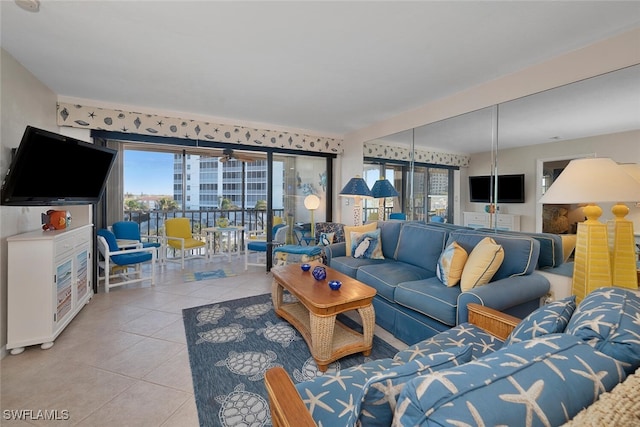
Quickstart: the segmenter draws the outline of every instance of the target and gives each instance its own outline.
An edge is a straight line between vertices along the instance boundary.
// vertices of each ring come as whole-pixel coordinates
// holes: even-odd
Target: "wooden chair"
[[[173,262],[179,262],[183,270],[185,260],[197,258],[204,258],[206,255],[196,253],[206,248],[206,241],[200,239],[198,235],[194,235],[191,230],[191,221],[187,218],[172,218],[165,221],[163,241],[165,245],[164,254],[168,246],[174,250],[174,252],[179,251],[180,255],[180,260],[164,257],[164,261]]]
[[[115,235],[110,230],[102,229],[97,231],[98,248],[100,255],[98,262],[99,267],[103,272],[102,277],[98,272],[98,282],[104,281],[105,285],[105,293],[109,292],[110,288],[149,280],[153,286],[155,282],[156,255],[157,249],[154,247],[139,247],[127,249],[119,249]],[[142,264],[151,260],[151,274],[147,277],[143,276]],[[115,278],[122,279],[115,283],[110,282]]]

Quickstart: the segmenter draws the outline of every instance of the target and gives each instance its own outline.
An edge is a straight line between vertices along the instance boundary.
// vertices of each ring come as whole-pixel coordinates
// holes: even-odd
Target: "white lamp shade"
[[[572,160],[540,199],[538,203],[555,204],[567,204],[613,202],[634,202],[640,200],[640,183],[615,162],[608,158],[585,158]]]
[[[306,209],[311,210],[315,210],[319,208],[320,204],[320,200],[318,196],[312,194],[307,196],[306,196],[304,200],[304,205]]]
[[[640,164],[630,163],[626,163],[628,164],[620,164],[620,166],[640,183]]]

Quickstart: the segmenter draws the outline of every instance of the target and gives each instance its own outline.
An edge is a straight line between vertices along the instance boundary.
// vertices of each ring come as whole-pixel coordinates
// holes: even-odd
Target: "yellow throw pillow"
[[[440,280],[444,284],[449,288],[458,284],[462,276],[463,270],[468,257],[466,250],[456,242],[454,241],[443,251],[438,261],[436,268],[436,275]]]
[[[487,284],[501,265],[504,259],[504,251],[501,245],[497,244],[491,237],[484,237],[474,248],[469,255],[463,270],[461,278],[461,291],[467,291],[473,288]]]
[[[344,231],[346,246],[346,256],[351,256],[352,252],[351,247],[352,247],[351,236],[351,232],[364,233],[371,231],[377,230],[377,225],[376,221],[371,223],[360,226],[345,226]]]

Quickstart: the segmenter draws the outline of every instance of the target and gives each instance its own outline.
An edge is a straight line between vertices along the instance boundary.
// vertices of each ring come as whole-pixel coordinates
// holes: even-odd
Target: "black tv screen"
[[[0,202],[4,205],[26,206],[31,205],[68,205],[97,203],[104,193],[105,183],[117,154],[115,150],[99,146],[73,138],[29,126],[27,126],[19,146],[16,151],[2,186]]]
[[[524,178],[524,174],[512,174],[510,175],[498,175],[498,192],[497,203],[525,203]],[[491,203],[492,186],[494,181],[492,176],[469,176],[469,186],[470,202]]]

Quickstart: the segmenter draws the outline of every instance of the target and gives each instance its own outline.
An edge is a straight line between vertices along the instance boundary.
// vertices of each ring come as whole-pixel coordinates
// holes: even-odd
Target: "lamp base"
[[[612,282],[611,277],[611,269],[608,242],[607,229],[607,225],[600,222],[593,218],[589,218],[589,220],[578,224],[573,277],[572,286],[572,292],[576,297],[577,302],[581,301],[584,297],[592,291],[600,287],[611,286]]]
[[[633,289],[638,289],[638,278],[635,248],[635,240],[633,228],[633,222],[623,218],[629,211],[627,206],[618,204],[611,209],[616,218],[607,222],[609,241],[609,247],[611,263],[612,281],[612,285],[615,286]]]

